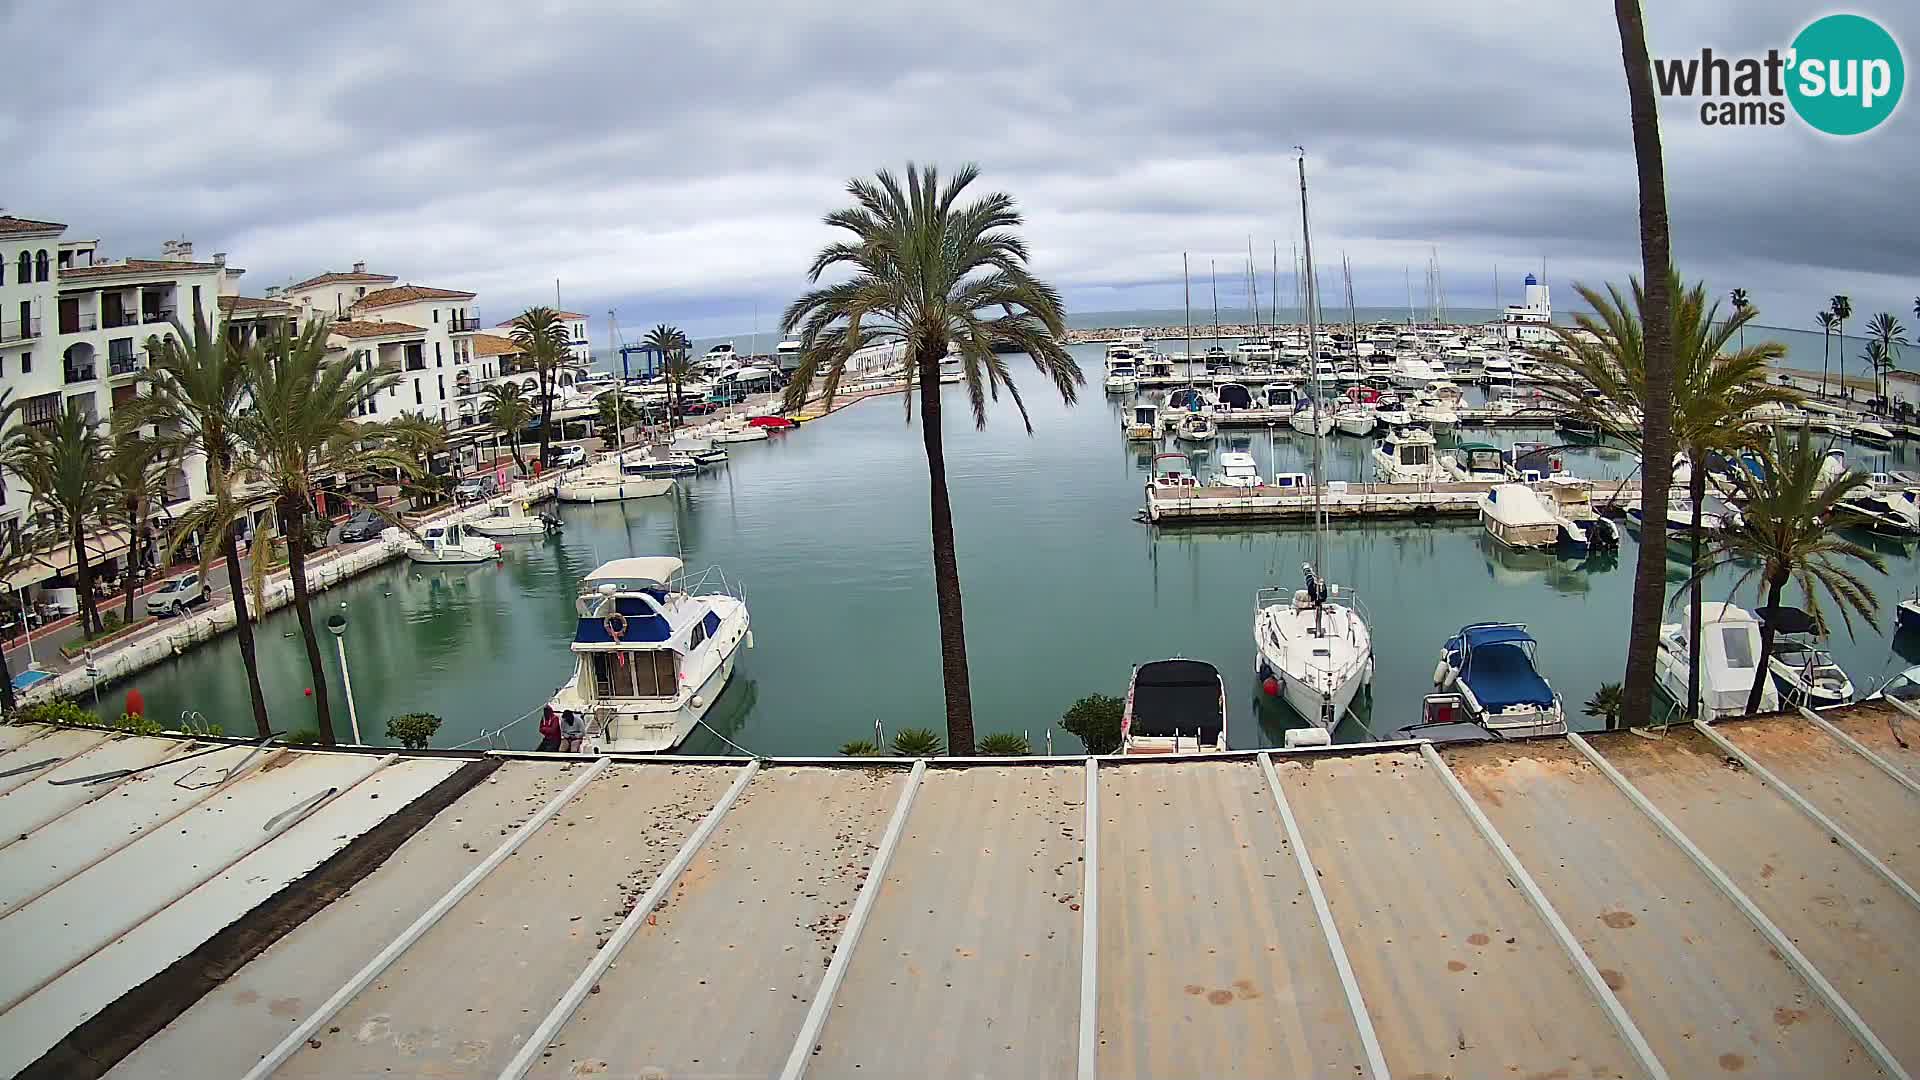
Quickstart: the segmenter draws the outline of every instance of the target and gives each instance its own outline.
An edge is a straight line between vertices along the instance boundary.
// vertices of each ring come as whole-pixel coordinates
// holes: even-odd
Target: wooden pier
[[[1159,525],[1223,522],[1283,522],[1311,520],[1317,500],[1313,489],[1245,488],[1213,486],[1182,489],[1156,488],[1148,484],[1144,516],[1149,523]],[[1330,519],[1352,521],[1440,517],[1475,516],[1479,499],[1496,485],[1485,482],[1451,482],[1424,484],[1334,482],[1319,491],[1319,499]],[[1639,480],[1592,482],[1590,488],[1573,490],[1589,492],[1591,509],[1601,513],[1620,513],[1639,504]],[[1544,482],[1530,485],[1552,503],[1558,495],[1561,506],[1567,506],[1567,485]]]

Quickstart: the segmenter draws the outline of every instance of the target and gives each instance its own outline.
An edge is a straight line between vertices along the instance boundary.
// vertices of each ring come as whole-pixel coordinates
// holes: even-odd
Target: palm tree
[[[1659,628],[1664,596],[1668,489],[1674,466],[1671,389],[1674,381],[1674,357],[1671,338],[1671,259],[1664,168],[1655,95],[1639,0],[1614,0],[1621,45],[1637,171],[1642,280],[1648,284],[1642,313],[1646,394],[1643,404],[1642,502],[1645,518],[1636,568],[1622,699],[1622,717],[1628,726],[1644,726],[1651,718]]]
[[[236,449],[231,426],[246,396],[245,367],[236,349],[230,349],[224,331],[196,312],[192,336],[177,325],[175,336],[148,338],[149,369],[142,375],[143,393],[115,410],[128,410],[128,422],[153,424],[169,455],[182,460],[197,454],[203,462],[210,496],[217,502],[231,502]],[[259,674],[253,630],[246,599],[236,531],[228,527],[201,544],[201,571],[204,579],[212,548],[219,545],[225,558],[232,601],[235,607],[235,631],[248,684],[257,733],[263,738],[272,733]],[[176,528],[163,561],[168,562],[189,531]]]
[[[492,384],[485,388],[486,401],[481,411],[482,418],[497,431],[508,438],[511,452],[520,473],[524,475],[528,472],[520,450],[521,433],[534,421],[535,413],[533,405],[525,396],[523,387],[509,381]]]
[[[1852,516],[1838,504],[1868,487],[1867,475],[1854,469],[1823,478],[1824,452],[1804,429],[1791,439],[1784,431],[1776,431],[1758,476],[1741,469],[1737,481],[1744,499],[1741,517],[1717,536],[1705,560],[1696,565],[1690,583],[1727,568],[1740,570],[1730,592],[1736,592],[1756,578],[1768,610],[1779,607],[1786,584],[1796,583],[1809,612],[1824,629],[1820,598],[1832,598],[1851,634],[1853,613],[1872,621],[1878,604],[1860,576],[1844,563],[1855,560],[1884,575],[1886,566],[1877,553],[1840,535]],[[1774,634],[1772,620],[1762,621],[1761,649],[1746,709],[1748,716],[1758,711],[1767,678]]]
[[[595,398],[596,416],[596,427],[603,433],[601,437],[603,445],[611,438],[617,445],[620,441],[621,431],[632,423],[635,415],[633,409],[622,401],[619,391],[608,391]]]
[[[669,388],[669,429],[677,425],[681,405],[680,390],[691,370],[688,356],[692,345],[686,334],[676,327],[663,323],[650,330],[644,340],[645,346],[659,353],[661,357],[661,373],[667,377]]]
[[[1839,347],[1839,382],[1843,398],[1851,401],[1851,393],[1845,382],[1844,363],[1844,322],[1852,313],[1850,298],[1843,294],[1838,294],[1830,299],[1830,309],[1834,317],[1836,335]]]
[[[539,462],[547,461],[551,438],[552,407],[556,389],[555,378],[557,370],[567,360],[570,337],[566,323],[554,309],[542,306],[529,308],[514,319],[511,338],[515,346],[527,357],[538,377],[540,399]]]
[[[107,444],[96,420],[82,411],[78,402],[70,398],[65,407],[46,427],[26,427],[24,438],[13,441],[6,451],[5,466],[28,485],[46,527],[60,531],[69,545],[75,560],[75,578],[83,632],[90,635],[103,629],[92,587],[92,568],[87,543],[90,532],[106,518],[113,495],[99,465],[106,456]]]
[[[1832,333],[1839,322],[1831,310],[1823,310],[1817,314],[1816,320],[1823,332],[1823,366],[1821,384],[1821,395],[1826,395],[1829,364],[1831,352]]]
[[[1900,348],[1910,344],[1905,337],[1905,329],[1893,315],[1884,312],[1874,316],[1867,325],[1868,349],[1865,355],[1874,372],[1879,395],[1884,403],[1890,396],[1890,374],[1896,369]]]
[[[48,555],[59,542],[55,530],[37,529],[29,525],[18,528],[0,528],[0,580],[4,580],[35,565],[45,565]],[[4,648],[0,648],[0,714],[11,715],[17,707],[11,670],[6,660]]]
[[[1709,305],[1704,282],[1687,288],[1676,273],[1670,283],[1674,375],[1671,387],[1674,444],[1689,455],[1693,558],[1700,558],[1703,506],[1707,491],[1707,463],[1714,455],[1729,455],[1756,444],[1751,413],[1762,406],[1797,403],[1800,394],[1769,380],[1770,364],[1785,355],[1785,346],[1771,341],[1726,353],[1729,343],[1759,312],[1749,304],[1724,321],[1718,319],[1717,303]],[[1639,281],[1632,282],[1632,310],[1615,287],[1606,296],[1579,284],[1576,289],[1593,313],[1576,315],[1574,327],[1552,327],[1563,351],[1536,353],[1541,364],[1573,377],[1544,384],[1541,392],[1565,409],[1584,416],[1639,453],[1645,451],[1640,428],[1629,419],[1643,412],[1649,386],[1643,333],[1647,296]],[[1697,584],[1692,595],[1688,711],[1693,716],[1699,699],[1700,597]],[[1578,388],[1589,385],[1599,392],[1596,398]]]
[[[127,531],[127,550],[123,578],[122,623],[132,623],[135,598],[148,566],[143,544],[155,506],[165,506],[169,496],[167,477],[178,463],[167,442],[143,432],[123,410],[113,415],[102,473],[109,490],[105,519]]]
[[[383,444],[384,427],[361,425],[353,419],[356,404],[398,383],[398,374],[328,359],[328,325],[316,319],[298,334],[278,333],[245,351],[246,370],[253,406],[236,420],[235,435],[249,466],[260,474],[273,500],[277,528],[285,543],[294,604],[311,670],[317,730],[323,744],[333,745],[328,684],[312,615],[306,570],[309,522],[319,481],[341,474],[351,477],[395,471],[411,477],[423,470],[421,461],[399,447]],[[210,518],[224,509],[219,501],[197,507],[182,519],[204,529],[221,525]],[[255,557],[256,596],[263,589],[265,558]]]
[[[959,206],[960,197],[979,174],[976,166],[966,164],[942,187],[936,168],[908,166],[904,188],[892,173],[882,169],[873,180],[854,179],[846,186],[856,205],[827,214],[824,222],[853,236],[823,248],[808,270],[815,284],[826,270],[843,267],[852,272],[846,281],[810,291],[787,307],[781,332],[800,331],[801,352],[784,404],[790,411],[805,403],[816,380],[822,381],[829,409],[853,354],[871,343],[896,343],[905,350],[908,420],[916,388],[920,401],[920,425],[929,474],[930,523],[949,745],[953,754],[972,755],[974,744],[961,592],[941,432],[940,364],[952,344],[959,348],[974,423],[985,427],[987,399],[1007,391],[1030,434],[1033,425],[997,346],[1028,354],[1064,401],[1072,404],[1085,378],[1059,340],[1064,333],[1064,310],[1058,292],[1027,272],[1028,249],[1016,231],[1023,221],[1010,195],[994,192]]]
[[[1746,311],[1750,306],[1750,301],[1747,292],[1744,288],[1733,288],[1730,295],[1731,305],[1736,316]],[[1744,349],[1744,330],[1742,326],[1739,340],[1741,349]]]

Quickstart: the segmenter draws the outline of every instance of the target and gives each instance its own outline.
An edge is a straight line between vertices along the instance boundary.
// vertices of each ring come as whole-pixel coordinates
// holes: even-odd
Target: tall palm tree
[[[1733,288],[1730,295],[1731,305],[1736,316],[1746,311],[1751,306],[1747,291],[1743,288]],[[1742,327],[1739,339],[1739,347],[1744,350],[1744,328]]]
[[[316,319],[298,334],[280,332],[247,349],[245,356],[252,406],[237,419],[235,434],[248,465],[262,477],[275,507],[275,526],[285,542],[293,600],[311,671],[317,730],[323,744],[334,744],[327,679],[311,610],[307,577],[308,531],[319,481],[339,475],[354,477],[397,471],[411,478],[423,469],[418,459],[382,440],[383,427],[359,424],[353,419],[356,404],[397,384],[398,374],[328,359],[328,325]],[[204,529],[220,525],[208,519],[221,510],[218,501],[201,505],[182,519]],[[265,558],[255,557],[256,595],[263,589]]]
[[[29,522],[21,527],[0,529],[0,580],[9,579],[15,574],[37,565],[46,565],[51,552],[60,543],[56,530],[37,528]],[[6,659],[4,648],[0,648],[0,714],[11,715],[17,706],[11,669]]]
[[[527,309],[513,320],[511,338],[516,347],[525,355],[537,374],[540,394],[539,462],[546,463],[551,440],[551,425],[553,402],[556,391],[555,375],[568,356],[570,337],[566,322],[554,309],[542,306]]]
[[[789,410],[804,404],[816,379],[822,381],[829,409],[854,353],[872,343],[897,343],[905,350],[908,420],[916,389],[920,400],[920,426],[929,471],[930,521],[949,747],[955,755],[971,755],[974,744],[961,592],[941,432],[940,364],[953,344],[959,348],[974,423],[985,427],[987,399],[1007,391],[1030,434],[1033,428],[1020,393],[995,346],[1027,353],[1063,400],[1072,404],[1085,378],[1059,340],[1065,331],[1063,306],[1057,290],[1029,274],[1027,248],[1017,231],[1023,220],[1010,196],[995,192],[961,205],[959,199],[978,175],[977,166],[965,165],[942,186],[936,168],[908,165],[904,187],[889,170],[847,184],[855,205],[826,215],[825,223],[852,236],[823,248],[809,268],[810,282],[834,267],[851,271],[846,281],[810,291],[787,307],[782,333],[800,331],[801,353],[784,401]]]
[[[1674,468],[1673,407],[1674,357],[1671,336],[1671,259],[1664,168],[1655,95],[1639,0],[1614,0],[1621,46],[1638,180],[1639,234],[1646,298],[1641,308],[1647,392],[1643,405],[1642,502],[1646,520],[1637,559],[1622,700],[1622,720],[1629,726],[1645,726],[1651,719],[1660,620],[1664,602],[1668,489]]]
[[[132,623],[135,598],[148,567],[143,544],[155,507],[164,507],[169,497],[167,478],[178,462],[169,443],[142,431],[134,418],[122,411],[113,415],[102,473],[109,490],[105,520],[125,530],[128,539],[122,594],[122,622]]]
[[[1697,561],[1701,555],[1703,505],[1707,492],[1707,462],[1716,454],[1728,456],[1758,444],[1752,413],[1763,406],[1798,403],[1799,393],[1769,380],[1771,362],[1785,356],[1785,346],[1771,341],[1727,352],[1728,344],[1759,312],[1749,305],[1720,322],[1716,303],[1709,305],[1704,283],[1687,288],[1676,273],[1670,285],[1675,373],[1672,385],[1674,442],[1690,457],[1689,495],[1692,503],[1692,556]],[[1616,287],[1604,295],[1578,284],[1576,290],[1594,314],[1576,314],[1574,327],[1552,327],[1563,350],[1535,353],[1541,365],[1573,377],[1544,383],[1541,392],[1563,408],[1583,416],[1636,451],[1643,451],[1641,429],[1631,418],[1642,413],[1648,390],[1643,333],[1646,292],[1635,280],[1631,311]],[[1687,711],[1695,716],[1699,699],[1700,595],[1697,582],[1692,591]],[[1591,397],[1580,388],[1591,385],[1599,394]]]
[[[1844,362],[1845,358],[1844,321],[1852,315],[1850,298],[1843,294],[1837,294],[1830,299],[1830,310],[1834,317],[1836,338],[1838,342],[1839,354],[1839,382],[1843,398],[1851,401],[1851,393],[1845,382]]]
[[[246,397],[245,368],[237,348],[230,348],[223,328],[211,325],[196,311],[192,335],[178,325],[174,336],[148,338],[149,367],[142,375],[142,394],[115,410],[129,410],[128,422],[152,424],[171,456],[184,460],[197,455],[204,466],[209,494],[216,502],[232,502],[236,448],[231,425]],[[235,631],[247,680],[257,732],[262,738],[272,733],[260,680],[252,623],[245,593],[245,575],[240,562],[237,531],[230,528],[206,537],[201,545],[201,571],[204,578],[212,549],[219,546],[225,558],[232,601],[235,607]],[[177,528],[162,562],[168,562],[188,532]]]
[[[1764,466],[1757,475],[1741,469],[1736,480],[1744,497],[1741,516],[1716,537],[1706,558],[1697,565],[1689,582],[1703,579],[1722,569],[1739,569],[1731,593],[1756,580],[1768,609],[1778,608],[1787,584],[1796,583],[1810,614],[1824,627],[1821,597],[1833,599],[1850,633],[1855,612],[1872,622],[1878,605],[1863,579],[1847,563],[1855,560],[1884,575],[1885,564],[1877,553],[1840,535],[1852,516],[1837,504],[1867,488],[1868,477],[1857,469],[1823,477],[1826,456],[1804,428],[1791,438],[1779,430],[1763,454]],[[1768,673],[1774,635],[1772,620],[1762,621],[1761,649],[1746,709],[1748,716],[1758,711]]]
[[[94,634],[103,629],[92,587],[92,566],[87,544],[90,533],[106,519],[113,495],[99,465],[106,456],[107,442],[97,421],[82,411],[78,402],[71,399],[46,427],[27,427],[24,438],[12,442],[5,455],[5,466],[28,485],[45,526],[59,531],[69,544],[75,560],[75,579],[83,633]]]
[[[1821,393],[1823,397],[1827,392],[1829,364],[1831,354],[1832,334],[1838,323],[1837,317],[1829,309],[1820,311],[1815,318],[1823,333],[1823,364],[1821,384]]]
[[[677,425],[681,406],[680,393],[685,379],[690,373],[689,355],[692,344],[686,334],[676,327],[663,323],[655,326],[645,337],[644,344],[661,355],[661,372],[668,379],[669,393],[669,430]]]
[[[520,438],[525,429],[536,418],[532,402],[527,399],[521,386],[510,381],[491,384],[485,388],[486,401],[481,410],[482,418],[497,431],[508,438],[510,450],[520,473],[525,476],[527,470],[520,448]]]
[[[1892,314],[1883,312],[1872,317],[1867,327],[1868,343],[1867,358],[1875,374],[1879,396],[1884,402],[1890,398],[1890,375],[1897,366],[1900,348],[1908,346],[1904,328]]]

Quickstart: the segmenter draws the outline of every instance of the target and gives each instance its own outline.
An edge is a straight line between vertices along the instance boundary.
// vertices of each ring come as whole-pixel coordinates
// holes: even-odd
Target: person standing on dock
[[[538,728],[541,740],[537,748],[538,752],[556,752],[560,750],[562,738],[562,721],[550,704],[543,708],[542,718]]]
[[[561,741],[561,752],[576,753],[581,751],[584,732],[584,725],[581,717],[576,711],[569,709],[562,714],[560,727]]]

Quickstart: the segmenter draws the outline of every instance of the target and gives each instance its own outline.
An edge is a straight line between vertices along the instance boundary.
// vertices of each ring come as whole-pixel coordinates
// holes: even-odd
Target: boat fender
[[[1451,684],[1454,678],[1453,668],[1443,659],[1437,662],[1433,677],[1433,684],[1439,687],[1445,687]]]
[[[754,641],[752,631],[748,630],[745,635],[745,643],[747,648],[750,649],[754,648]]]
[[[706,705],[703,697],[699,695],[694,695],[690,700],[690,704],[695,708],[702,708]]]

